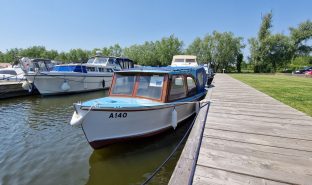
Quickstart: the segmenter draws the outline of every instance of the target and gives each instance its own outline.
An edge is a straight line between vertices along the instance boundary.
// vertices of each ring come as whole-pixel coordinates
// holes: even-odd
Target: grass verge
[[[232,77],[239,80],[272,97],[296,109],[306,113],[310,116],[312,116],[312,78],[299,77],[295,76],[277,75],[250,74],[231,74]]]

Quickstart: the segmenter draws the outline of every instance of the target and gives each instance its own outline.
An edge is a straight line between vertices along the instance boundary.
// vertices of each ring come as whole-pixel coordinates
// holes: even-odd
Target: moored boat
[[[197,62],[197,57],[193,55],[174,55],[172,61],[171,66],[190,66],[194,67],[199,66]]]
[[[62,64],[53,66],[53,68],[49,70],[36,70],[33,72],[29,72],[25,75],[28,81],[34,85],[42,95],[54,95],[63,94],[84,92],[105,89],[109,88],[111,83],[112,77],[114,71],[119,71],[124,68],[129,68],[133,67],[133,61],[125,58],[107,57],[98,54],[95,56],[90,58],[87,63],[77,64]]]
[[[108,144],[135,138],[145,137],[157,134],[169,129],[177,127],[178,123],[186,119],[196,112],[196,102],[204,97],[207,92],[205,88],[206,78],[206,74],[203,67],[177,67],[155,68],[143,68],[145,67],[123,71],[115,72],[108,97],[101,98],[81,103],[74,104],[75,110],[70,123],[72,125],[81,125],[87,140],[94,149],[100,148]]]

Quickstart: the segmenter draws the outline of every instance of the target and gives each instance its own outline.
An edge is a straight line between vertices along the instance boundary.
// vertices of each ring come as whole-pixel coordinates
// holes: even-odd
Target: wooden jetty
[[[308,185],[312,184],[312,118],[301,112],[294,109],[247,85],[224,74],[216,74],[214,85],[205,99],[212,98],[207,116],[205,108],[201,110],[171,177],[169,184],[173,185],[194,184],[211,184],[216,185],[227,184],[231,185],[252,184],[271,185],[294,184],[301,184]]]
[[[22,82],[3,81],[0,81],[0,99],[15,97],[20,96],[30,95],[32,93],[30,93],[22,88]]]

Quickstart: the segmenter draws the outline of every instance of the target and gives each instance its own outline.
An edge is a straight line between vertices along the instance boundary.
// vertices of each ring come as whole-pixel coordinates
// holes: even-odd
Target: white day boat
[[[100,148],[108,144],[135,138],[145,137],[157,134],[171,128],[176,128],[178,123],[184,120],[196,112],[196,102],[204,97],[207,92],[205,88],[206,78],[206,74],[203,67],[177,67],[155,68],[136,68],[115,73],[108,97],[92,100],[86,102],[74,104],[75,110],[70,123],[72,125],[81,125],[84,133],[91,146],[95,149]]]
[[[87,63],[83,64],[68,64],[56,65],[50,70],[41,70],[33,72],[29,72],[25,75],[27,79],[31,83],[33,83],[38,90],[42,95],[53,95],[62,94],[83,92],[99,90],[109,88],[111,83],[112,77],[114,71],[118,71],[124,68],[129,68],[133,67],[133,61],[125,58],[107,57],[102,56],[97,54],[96,56],[89,59]]]

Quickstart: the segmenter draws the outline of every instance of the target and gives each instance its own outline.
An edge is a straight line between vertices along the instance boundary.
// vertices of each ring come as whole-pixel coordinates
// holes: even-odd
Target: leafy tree
[[[54,59],[58,61],[68,62],[69,60],[67,57],[66,53],[64,52],[60,52],[56,58]]]
[[[111,53],[113,53],[111,48],[104,47],[100,50],[103,56],[113,56],[113,54]]]
[[[123,53],[123,50],[119,44],[115,44],[114,46],[110,46],[109,51],[110,49],[110,55],[116,57],[121,57]]]
[[[240,52],[237,56],[236,68],[238,73],[241,73],[241,66],[243,62],[243,54],[241,53]]]
[[[291,51],[292,53],[292,46],[290,38],[282,34],[277,34],[270,36],[265,42],[268,49],[268,52],[266,58],[267,62],[271,65],[272,65],[273,72],[276,72],[278,68],[282,68],[286,67],[290,62],[292,57]]]
[[[181,54],[182,52],[182,50],[183,42],[178,39],[179,38],[174,37],[174,35],[170,35],[170,37],[166,38],[166,37],[161,39],[161,41],[156,41],[155,44],[155,51],[157,55],[157,57],[159,61],[162,66],[170,65],[173,57],[174,55]]]
[[[309,20],[299,24],[298,28],[292,28],[294,27],[289,28],[290,30],[290,36],[293,42],[293,58],[295,58],[297,56],[308,56],[312,51],[312,46],[307,45],[309,39],[310,40],[312,37],[312,22]]]
[[[71,49],[66,55],[68,56],[66,57],[68,61],[73,62],[87,62],[87,61],[89,57],[89,52],[85,50],[83,50],[79,48],[80,49]]]
[[[214,31],[212,35],[207,35],[202,39],[196,38],[191,45],[187,48],[186,53],[198,56],[198,60],[202,63],[210,62],[214,63],[215,71],[219,71],[222,68],[229,70],[233,66],[235,65],[237,57],[241,50],[244,46],[242,43],[242,37],[235,37],[232,32],[227,32],[221,33]]]

